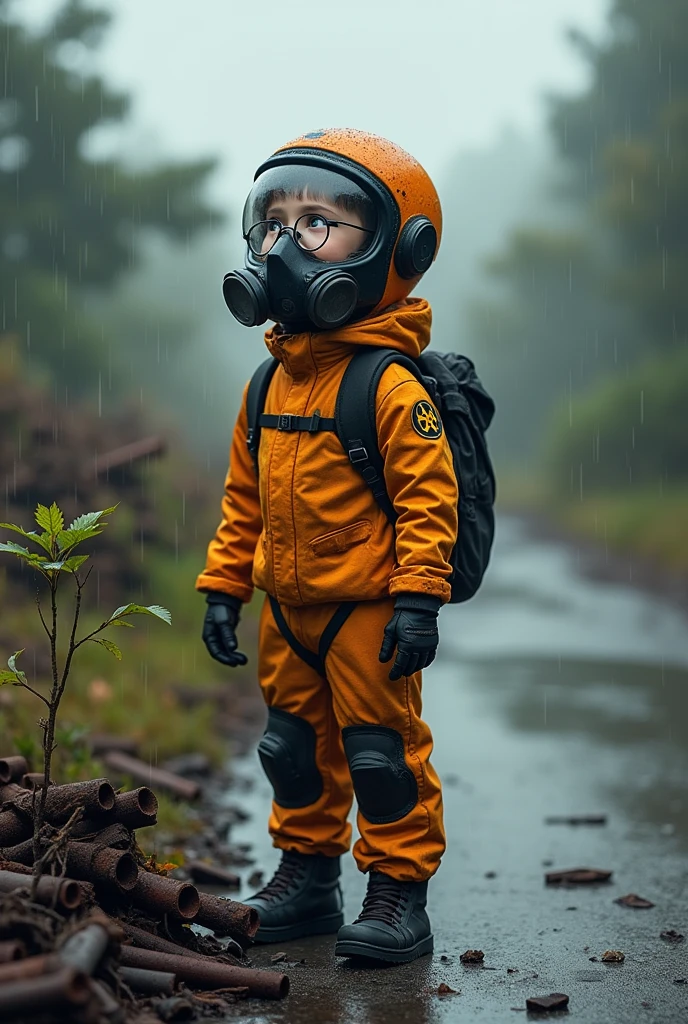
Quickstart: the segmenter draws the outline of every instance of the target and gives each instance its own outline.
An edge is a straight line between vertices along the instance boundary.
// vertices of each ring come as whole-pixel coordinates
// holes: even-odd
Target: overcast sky
[[[113,85],[132,93],[135,99],[129,145],[145,155],[192,156],[217,153],[223,164],[211,191],[236,214],[248,192],[255,167],[278,146],[307,130],[329,126],[353,126],[387,136],[412,152],[442,187],[442,172],[459,150],[489,145],[507,124],[532,132],[542,123],[544,90],[575,90],[585,82],[585,71],[565,37],[565,28],[573,24],[598,38],[603,31],[610,0],[343,0],[193,0],[105,0],[99,4],[115,12],[115,18],[95,61]],[[21,0],[14,6],[25,16],[40,20],[57,7],[56,0]],[[112,139],[104,135],[98,146],[111,147]]]

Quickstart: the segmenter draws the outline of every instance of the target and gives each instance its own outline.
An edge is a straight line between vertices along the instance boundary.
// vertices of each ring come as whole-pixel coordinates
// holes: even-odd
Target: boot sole
[[[266,944],[291,940],[312,935],[330,934],[337,932],[344,922],[344,913],[335,913],[295,923],[291,925],[264,928],[260,927],[253,940],[257,944]]]
[[[336,943],[334,952],[335,956],[348,957],[356,957],[377,960],[381,960],[394,963],[404,963],[412,961],[419,957],[433,952],[434,944],[434,936],[430,935],[421,940],[412,947],[404,950],[393,950],[367,943],[348,940]]]

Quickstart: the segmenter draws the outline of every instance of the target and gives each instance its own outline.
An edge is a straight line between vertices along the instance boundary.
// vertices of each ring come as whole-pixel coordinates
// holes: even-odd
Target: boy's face
[[[285,227],[292,228],[299,246],[323,261],[332,262],[344,261],[361,249],[369,237],[361,217],[355,210],[348,210],[334,201],[310,193],[306,187],[300,195],[280,195],[271,200],[266,211],[266,233],[262,245],[262,253],[267,254]]]

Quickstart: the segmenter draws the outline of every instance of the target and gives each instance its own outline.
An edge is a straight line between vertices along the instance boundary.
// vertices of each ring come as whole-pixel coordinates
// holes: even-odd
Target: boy
[[[402,963],[432,951],[434,941],[425,908],[428,879],[435,873],[445,847],[440,783],[429,761],[432,734],[421,718],[421,671],[436,657],[438,608],[449,599],[450,556],[457,532],[457,486],[450,449],[437,411],[412,372],[394,362],[384,370],[375,398],[376,421],[386,489],[397,517],[394,528],[352,463],[366,451],[352,442],[347,454],[332,428],[338,389],[347,364],[360,346],[383,346],[416,358],[430,341],[431,311],[426,301],[406,298],[435,257],[441,231],[440,201],[426,172],[409,154],[382,138],[349,129],[312,132],[280,149],[259,168],[243,214],[246,266],[225,276],[224,297],[235,318],[249,326],[275,320],[264,340],[278,365],[269,384],[258,438],[249,428],[245,391],[233,438],[220,523],[196,586],[208,596],[203,638],[210,655],[229,667],[247,663],[235,636],[241,608],[256,586],[266,592],[260,623],[258,674],[269,718],[258,752],[275,794],[268,829],[283,858],[271,882],[248,900],[260,913],[259,941],[272,942],[338,931],[335,953]],[[360,835],[353,852],[359,869],[369,875],[362,912],[351,925],[343,925],[339,858],[350,848],[351,830],[346,817],[356,794]]]

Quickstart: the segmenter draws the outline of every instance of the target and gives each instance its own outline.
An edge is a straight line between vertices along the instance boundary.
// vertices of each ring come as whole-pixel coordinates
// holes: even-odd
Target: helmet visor
[[[282,235],[288,234],[299,248],[326,262],[342,262],[356,257],[370,247],[375,237],[377,225],[377,215],[372,199],[353,181],[334,171],[306,165],[285,165],[267,169],[255,182],[246,202],[243,217],[243,235],[253,255],[263,259]]]

